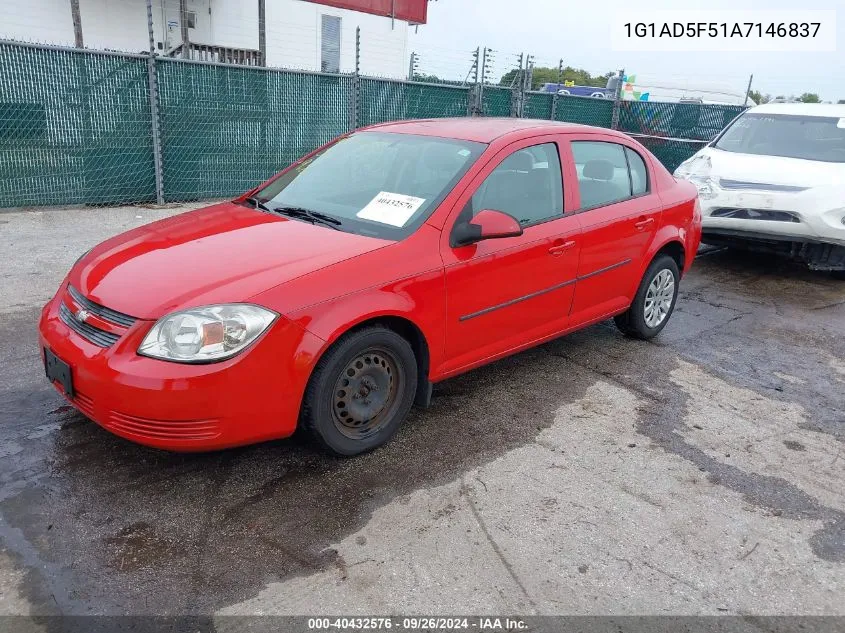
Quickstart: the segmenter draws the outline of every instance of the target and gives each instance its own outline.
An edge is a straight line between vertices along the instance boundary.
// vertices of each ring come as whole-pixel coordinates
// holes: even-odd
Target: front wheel
[[[304,397],[300,423],[319,443],[335,454],[349,456],[369,451],[385,443],[391,438],[407,415],[413,403],[417,386],[417,366],[413,349],[407,340],[392,330],[381,326],[371,326],[345,335],[327,351],[313,372]]]
[[[664,328],[674,309],[677,297],[680,274],[677,264],[673,258],[667,255],[660,255],[654,259],[646,271],[633,301],[628,310],[614,319],[617,326],[626,335],[643,340],[653,338]]]

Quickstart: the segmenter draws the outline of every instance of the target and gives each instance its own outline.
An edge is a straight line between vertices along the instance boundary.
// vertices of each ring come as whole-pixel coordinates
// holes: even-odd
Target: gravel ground
[[[43,377],[34,334],[40,309],[78,255],[111,234],[184,210],[132,208],[19,211],[0,215],[0,403],[0,614],[510,613],[527,614],[845,614],[845,454],[845,283],[780,261],[717,250],[702,254],[682,284],[677,310],[664,332],[652,343],[626,340],[607,322],[440,384],[430,409],[415,410],[392,444],[354,460],[329,458],[299,438],[205,455],[177,455],[141,448],[112,436],[70,409]]]

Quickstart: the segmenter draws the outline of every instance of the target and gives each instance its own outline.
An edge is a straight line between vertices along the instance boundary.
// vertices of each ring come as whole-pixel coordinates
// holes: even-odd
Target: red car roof
[[[507,134],[524,130],[530,130],[537,134],[560,132],[562,127],[572,132],[600,132],[614,135],[619,134],[612,130],[577,124],[535,119],[476,117],[465,117],[461,118],[448,118],[413,120],[382,123],[367,127],[368,130],[378,130],[387,132],[435,136],[487,143]]]

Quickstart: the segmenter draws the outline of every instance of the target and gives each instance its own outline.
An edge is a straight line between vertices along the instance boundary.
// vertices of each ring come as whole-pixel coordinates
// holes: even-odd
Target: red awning
[[[308,1],[329,6],[357,11],[404,20],[416,24],[425,24],[427,19],[427,0],[306,0]]]

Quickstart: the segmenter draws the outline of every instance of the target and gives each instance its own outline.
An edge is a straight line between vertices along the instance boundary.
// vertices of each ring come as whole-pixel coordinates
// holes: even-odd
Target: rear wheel
[[[388,441],[396,431],[412,407],[417,385],[417,364],[411,345],[396,332],[381,326],[370,326],[342,337],[319,361],[308,384],[303,403],[301,425],[322,445],[335,454],[349,456],[368,451]]]
[[[617,326],[626,335],[641,339],[650,339],[657,335],[667,323],[674,309],[677,297],[680,275],[677,263],[669,255],[659,255],[649,266],[644,275],[633,302],[627,311],[614,319]]]

